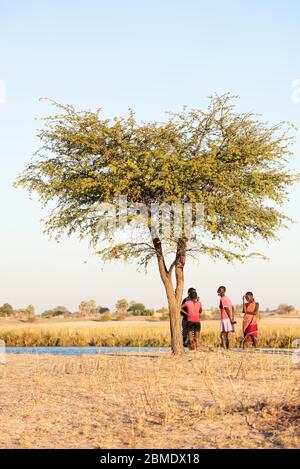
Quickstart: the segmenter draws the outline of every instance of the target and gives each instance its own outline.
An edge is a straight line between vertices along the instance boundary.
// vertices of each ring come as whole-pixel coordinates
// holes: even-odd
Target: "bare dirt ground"
[[[121,356],[89,356],[71,357],[19,355],[7,355],[8,363],[0,366],[0,413],[1,417],[0,448],[238,448],[299,448],[299,366],[288,356],[227,352],[217,349],[209,351],[189,352],[179,359],[172,358],[169,353],[136,354]]]

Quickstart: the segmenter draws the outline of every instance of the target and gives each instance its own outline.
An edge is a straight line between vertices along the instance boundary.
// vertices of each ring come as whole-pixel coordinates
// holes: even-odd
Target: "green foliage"
[[[27,320],[33,320],[35,318],[36,314],[34,305],[31,304],[26,308],[25,313],[26,311]]]
[[[51,309],[47,310],[45,310],[41,315],[42,318],[45,318],[52,317],[53,313],[53,310]]]
[[[90,300],[86,301],[81,301],[81,302],[79,306],[79,310],[78,315],[81,316],[89,316],[97,314],[97,304],[95,300]]]
[[[142,316],[154,316],[155,312],[155,310],[153,309],[145,309],[143,313],[142,312]]]
[[[31,316],[35,316],[36,312],[35,314],[35,309],[34,305],[30,304],[26,309],[27,310],[28,316],[33,317]]]
[[[101,316],[96,320],[99,321],[103,322],[110,321],[112,319],[112,315],[108,312],[101,314]]]
[[[67,317],[71,315],[70,311],[65,307],[63,306],[58,306],[53,309],[44,311],[41,316],[44,317],[49,318],[53,317],[62,316]]]
[[[121,299],[117,301],[115,306],[117,311],[119,312],[123,312],[123,313],[128,311],[129,305],[127,300],[125,299]]]
[[[6,303],[0,307],[0,317],[8,317],[12,316],[14,312],[13,308],[10,304]]]
[[[117,311],[112,317],[113,320],[120,321],[124,320],[128,317],[128,313],[125,311]]]
[[[160,320],[164,321],[165,320],[169,320],[170,316],[169,317],[169,312],[168,308],[164,307],[161,308],[156,311],[160,316]]]
[[[34,322],[36,319],[36,314],[34,305],[30,304],[27,308],[22,308],[15,311],[15,315],[19,320],[24,321]]]
[[[131,302],[130,305],[129,309],[128,307],[128,312],[136,316],[141,315],[146,311],[146,309],[145,305],[141,303]]]
[[[211,313],[211,319],[215,319],[214,320],[218,319],[219,321],[220,317],[220,309],[218,308],[212,308]]]
[[[137,123],[132,110],[127,118],[116,117],[112,120],[102,118],[100,112],[78,112],[70,105],[65,106],[54,103],[63,113],[43,119],[46,127],[38,133],[43,145],[37,153],[38,159],[26,167],[16,184],[38,193],[43,203],[56,201],[56,206],[46,223],[48,231],[59,236],[66,231],[69,235],[77,231],[82,238],[89,237],[95,248],[100,238],[112,244],[96,251],[105,258],[139,258],[148,261],[155,253],[151,243],[112,243],[113,233],[104,231],[99,233],[99,216],[94,206],[100,202],[111,202],[124,193],[129,202],[141,202],[149,205],[153,202],[170,204],[184,200],[204,203],[206,237],[190,248],[189,254],[202,253],[231,260],[244,258],[244,251],[253,240],[260,237],[266,240],[275,237],[278,228],[285,225],[288,220],[275,206],[282,204],[286,197],[288,188],[297,178],[286,169],[286,162],[291,154],[289,147],[292,140],[288,133],[291,126],[285,122],[272,127],[258,120],[257,116],[251,113],[243,114],[236,112],[232,95],[212,96],[207,110],[185,109],[181,113],[171,114],[166,122]]]

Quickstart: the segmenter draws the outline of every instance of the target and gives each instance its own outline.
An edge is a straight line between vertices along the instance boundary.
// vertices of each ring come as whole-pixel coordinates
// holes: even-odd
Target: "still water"
[[[54,347],[6,347],[6,353],[23,354],[34,354],[69,355],[81,355],[85,354],[89,355],[100,354],[110,354],[134,352],[145,352],[164,351],[171,350],[167,347],[58,347],[52,346]]]

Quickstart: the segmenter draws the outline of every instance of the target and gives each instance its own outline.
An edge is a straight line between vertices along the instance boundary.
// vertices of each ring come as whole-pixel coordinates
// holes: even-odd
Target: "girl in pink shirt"
[[[202,304],[198,299],[196,291],[190,293],[190,298],[183,304],[181,312],[186,315],[187,319],[187,327],[190,350],[197,350],[198,346],[201,326],[200,319],[200,315],[202,312]]]

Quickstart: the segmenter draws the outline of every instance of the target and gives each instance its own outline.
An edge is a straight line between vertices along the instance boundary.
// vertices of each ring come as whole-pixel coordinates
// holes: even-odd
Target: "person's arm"
[[[252,315],[253,315],[253,316],[258,314],[259,308],[259,303],[256,303],[255,308],[256,309],[252,312],[246,314]]]
[[[227,301],[222,298],[221,299],[221,304],[227,315],[231,322],[232,322],[231,313],[229,308],[228,305]]]
[[[235,308],[232,304],[232,318],[231,323],[233,324],[237,324],[236,320],[235,319]]]
[[[245,297],[244,295],[242,299],[243,301],[243,314],[246,314],[247,313],[246,308]]]
[[[258,314],[259,310],[259,303],[256,303],[255,310],[252,312],[247,312],[247,314],[252,315],[253,315],[253,316]]]
[[[228,317],[231,322],[233,321],[231,316],[230,309],[226,306],[225,305],[224,309]]]
[[[224,308],[231,323],[232,324],[236,324],[236,321],[234,319],[234,307],[233,304],[231,308],[231,312],[228,306],[225,306]]]
[[[184,305],[182,305],[181,310],[180,312],[182,312],[180,313],[187,317],[188,315],[187,311],[183,308],[185,308]]]

